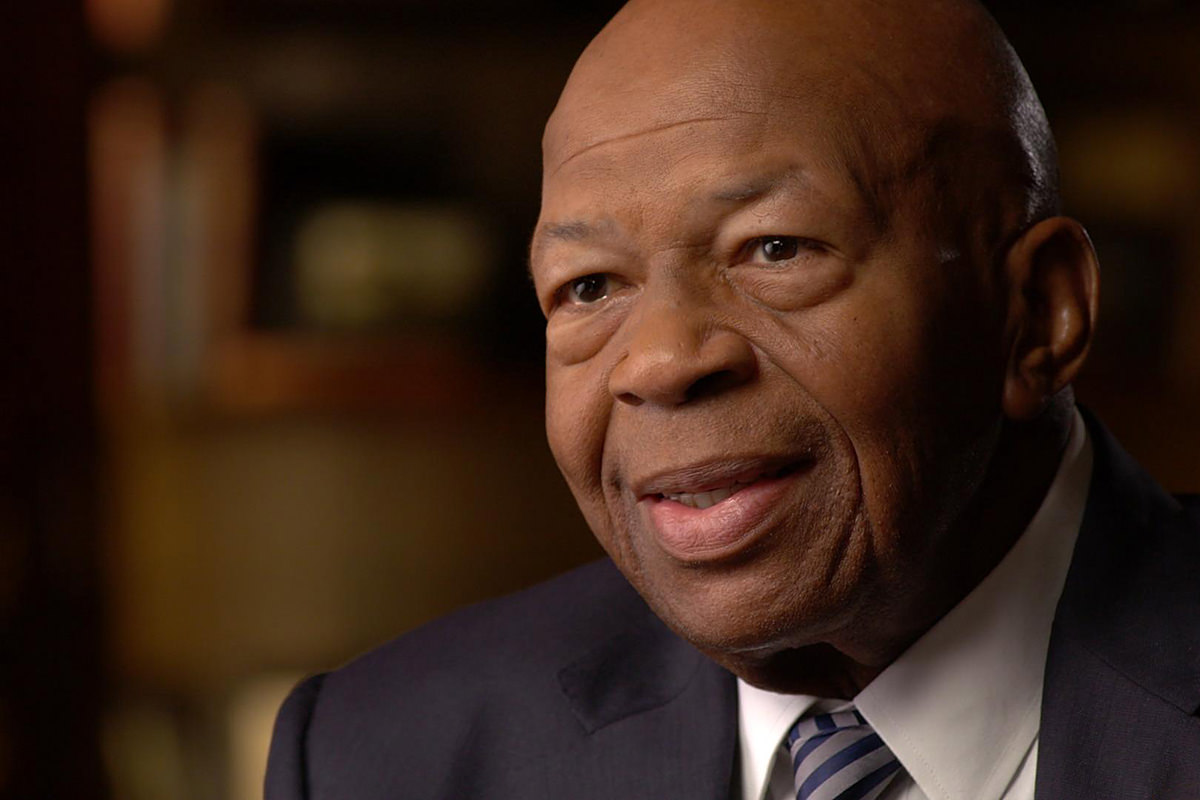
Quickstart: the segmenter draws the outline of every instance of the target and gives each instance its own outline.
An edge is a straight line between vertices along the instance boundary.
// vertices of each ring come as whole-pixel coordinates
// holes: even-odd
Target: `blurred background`
[[[461,605],[521,587],[599,555],[551,462],[541,429],[541,322],[525,273],[525,245],[538,209],[540,128],[577,53],[619,3],[510,0],[480,6],[466,0],[11,0],[0,13],[0,168],[0,332],[0,700],[0,796],[132,800],[247,800],[258,797],[273,711],[293,682]],[[1200,491],[1200,14],[1189,2],[991,3],[1025,59],[1059,136],[1068,209],[1089,224],[1103,261],[1104,299],[1099,342],[1079,392],[1160,481],[1176,491]]]

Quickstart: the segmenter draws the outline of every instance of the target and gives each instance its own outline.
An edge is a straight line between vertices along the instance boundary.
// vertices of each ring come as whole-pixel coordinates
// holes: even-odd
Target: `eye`
[[[761,236],[749,242],[749,247],[748,259],[759,264],[777,264],[781,261],[789,261],[807,252],[817,253],[823,250],[821,242],[813,241],[802,236]]]
[[[596,303],[606,298],[609,294],[611,288],[609,276],[597,273],[583,276],[567,283],[558,290],[557,296],[558,302],[570,305],[588,305]]]
[[[766,262],[776,262],[790,260],[798,255],[800,248],[800,241],[795,237],[780,236],[763,238],[758,241],[756,252],[760,254]]]

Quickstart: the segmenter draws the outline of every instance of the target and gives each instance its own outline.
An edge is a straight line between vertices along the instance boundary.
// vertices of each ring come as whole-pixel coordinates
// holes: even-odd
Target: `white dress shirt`
[[[1044,670],[1054,612],[1063,587],[1084,510],[1091,472],[1092,452],[1083,422],[1077,412],[1068,443],[1050,490],[1025,532],[991,573],[978,586],[854,698],[853,703],[898,758],[905,770],[889,787],[880,800],[1033,800],[1037,745]],[[790,759],[775,757],[788,730],[802,713],[831,711],[849,704],[799,695],[780,695],[757,689],[738,680],[742,800],[795,800]]]

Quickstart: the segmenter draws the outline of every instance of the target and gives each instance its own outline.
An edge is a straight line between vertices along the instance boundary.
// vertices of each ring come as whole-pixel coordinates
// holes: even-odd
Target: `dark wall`
[[[85,164],[85,106],[88,62],[82,10],[76,2],[5,3],[0,14],[0,176],[0,336],[0,648],[0,795],[16,798],[98,798],[104,796],[98,741],[101,688],[101,619],[94,507],[94,412],[91,394],[91,340]]]

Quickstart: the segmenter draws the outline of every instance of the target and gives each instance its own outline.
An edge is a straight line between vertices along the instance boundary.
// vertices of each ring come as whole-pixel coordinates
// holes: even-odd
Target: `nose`
[[[757,356],[750,343],[739,333],[717,323],[710,308],[682,297],[673,297],[642,305],[626,324],[633,326],[626,353],[609,376],[609,391],[618,401],[630,405],[652,404],[663,406],[677,406],[729,390],[750,381],[758,372]]]

